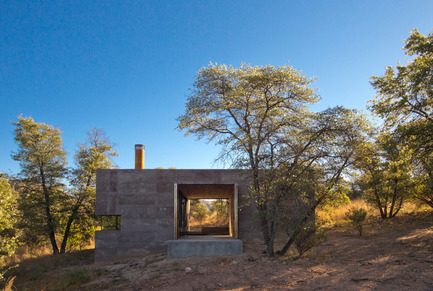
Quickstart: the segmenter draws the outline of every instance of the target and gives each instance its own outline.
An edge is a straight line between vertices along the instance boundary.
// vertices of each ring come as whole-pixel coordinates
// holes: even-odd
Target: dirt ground
[[[196,258],[167,260],[165,254],[152,254],[115,262],[94,264],[86,267],[97,276],[94,280],[80,287],[80,290],[241,290],[418,290],[433,290],[433,215],[431,212],[414,216],[403,216],[388,220],[371,223],[367,228],[363,237],[358,237],[355,231],[334,228],[328,232],[328,239],[321,245],[308,252],[298,259],[294,252],[287,256],[269,259],[262,252],[265,246],[258,244],[244,244],[244,254],[237,256]]]

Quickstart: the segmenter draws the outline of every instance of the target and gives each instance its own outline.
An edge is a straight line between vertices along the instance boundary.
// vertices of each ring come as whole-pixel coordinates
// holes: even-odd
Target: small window
[[[101,229],[104,230],[120,230],[121,228],[121,216],[119,215],[113,215],[109,216],[101,216]]]

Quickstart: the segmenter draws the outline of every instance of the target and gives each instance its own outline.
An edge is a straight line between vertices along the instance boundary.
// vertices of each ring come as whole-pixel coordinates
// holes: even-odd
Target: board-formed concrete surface
[[[121,217],[121,230],[109,230],[97,231],[95,235],[95,261],[102,261],[119,257],[143,254],[153,251],[165,251],[167,247],[167,241],[175,239],[174,232],[174,197],[175,185],[238,185],[239,208],[238,217],[238,237],[242,240],[262,238],[258,221],[252,219],[255,208],[246,204],[246,197],[248,193],[248,177],[244,176],[244,171],[227,169],[221,170],[193,170],[171,169],[133,169],[129,170],[117,169],[97,170],[96,193],[96,215],[100,216],[107,215],[117,215]]]
[[[228,237],[219,237],[201,236],[196,237],[191,237],[183,238],[175,240],[169,240],[167,243],[167,259],[184,258],[196,256],[213,256],[236,255],[242,254],[243,250],[243,243],[241,240]]]

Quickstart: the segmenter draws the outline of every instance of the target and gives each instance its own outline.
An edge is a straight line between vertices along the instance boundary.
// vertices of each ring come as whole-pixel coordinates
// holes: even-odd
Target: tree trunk
[[[389,213],[389,218],[391,218],[395,216],[393,212],[394,212],[395,203],[398,195],[398,183],[397,179],[394,179],[394,183],[393,194],[390,208]]]
[[[263,236],[266,249],[267,255],[268,256],[272,257],[274,252],[273,249],[273,241],[271,241],[271,237],[270,232],[267,215],[267,207],[264,205],[260,205],[258,211],[259,211],[261,228]]]
[[[417,195],[416,198],[425,203],[431,207],[433,208],[433,197],[427,196],[429,197],[425,197],[427,194],[423,197],[424,196]]]
[[[61,254],[65,253],[68,239],[70,233],[70,229],[78,213],[78,211],[86,197],[82,196],[77,200],[76,204],[75,204],[71,214],[68,219],[68,221],[65,230],[61,246],[60,251]],[[87,181],[85,186],[84,189],[87,189],[90,185],[94,173],[93,173],[87,177]]]
[[[60,250],[60,254],[61,254],[65,253],[66,249],[67,241],[70,233],[70,229],[77,215],[82,202],[81,198],[80,200],[78,200],[76,204],[75,204],[71,214],[69,217],[65,230],[61,246]]]
[[[275,230],[275,224],[272,220],[269,235],[269,245],[267,247],[267,256],[270,257],[274,257],[274,248]]]
[[[50,209],[50,199],[49,192],[46,185],[44,173],[44,171],[42,167],[40,170],[43,192],[45,200],[45,209],[47,220],[47,224],[49,236],[53,251],[53,254],[59,254],[59,250],[57,244],[55,236],[55,229],[53,220]]]
[[[385,214],[381,204],[380,199],[377,192],[377,189],[374,189],[375,198],[377,206],[380,212],[381,218],[384,219],[386,218],[386,212]]]
[[[400,210],[402,206],[403,202],[403,197],[400,197],[400,200],[395,212],[394,213],[392,217],[396,216]]]

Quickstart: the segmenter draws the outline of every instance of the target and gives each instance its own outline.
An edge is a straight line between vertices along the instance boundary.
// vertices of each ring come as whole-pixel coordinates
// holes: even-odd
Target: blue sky
[[[16,148],[13,138],[13,127],[9,121],[16,121],[19,114],[32,117],[37,121],[53,125],[62,129],[65,149],[70,153],[70,162],[78,142],[84,142],[86,131],[92,127],[103,128],[114,143],[120,155],[115,161],[119,168],[134,168],[134,143],[146,144],[146,168],[164,167],[191,168],[215,168],[212,162],[219,151],[214,145],[204,143],[175,130],[177,117],[183,113],[187,94],[196,72],[211,62],[238,66],[243,62],[253,65],[283,65],[288,63],[308,76],[318,76],[315,86],[322,97],[321,103],[313,108],[319,110],[340,104],[350,108],[365,109],[368,100],[375,97],[368,80],[370,76],[383,74],[385,66],[403,63],[407,58],[401,49],[411,29],[417,27],[421,33],[427,34],[433,30],[433,1],[240,1],[1,1],[0,6],[0,171],[18,173],[20,165],[9,157]]]

